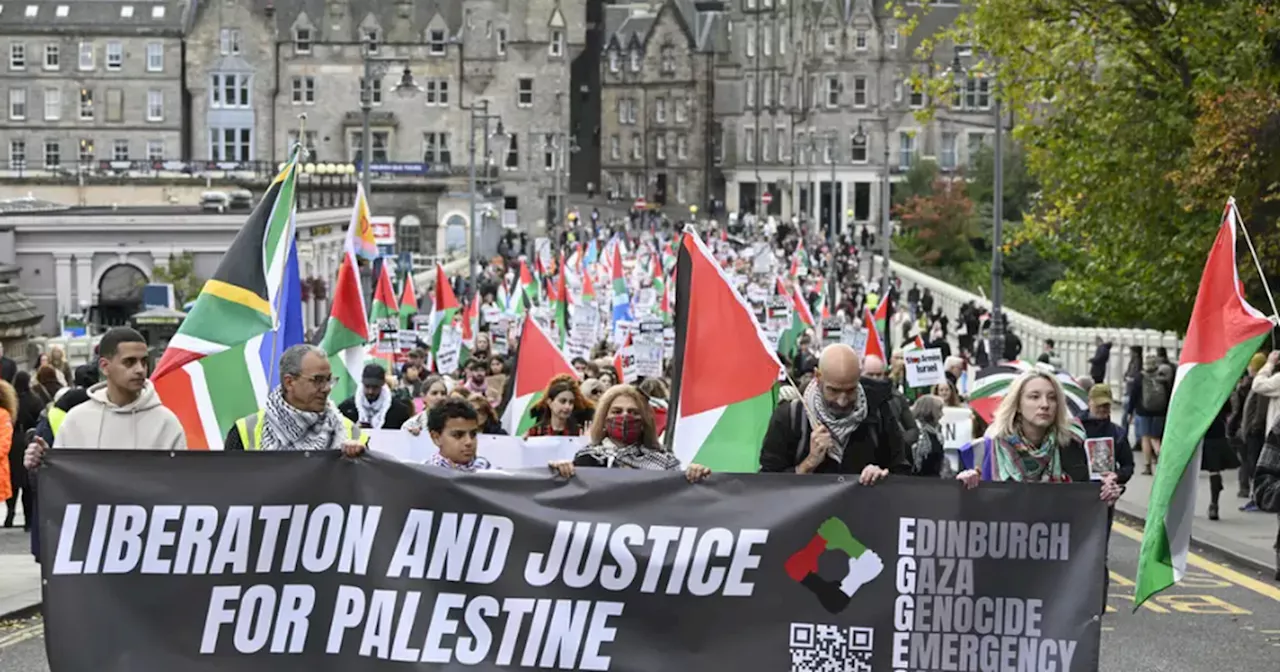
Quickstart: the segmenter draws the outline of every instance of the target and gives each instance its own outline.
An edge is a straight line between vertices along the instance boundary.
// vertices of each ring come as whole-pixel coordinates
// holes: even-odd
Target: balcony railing
[[[44,179],[56,181],[139,179],[254,181],[273,178],[284,164],[276,162],[258,161],[233,162],[229,161],[128,160],[116,161],[61,161],[51,164],[34,160],[12,160],[0,164],[0,179]],[[380,180],[391,179],[405,180],[427,178],[460,177],[468,174],[468,165],[447,165],[410,162],[373,162],[371,166],[371,178]],[[359,172],[359,163],[314,162],[303,164],[308,174],[327,175],[353,175]],[[485,174],[482,166],[479,173]]]

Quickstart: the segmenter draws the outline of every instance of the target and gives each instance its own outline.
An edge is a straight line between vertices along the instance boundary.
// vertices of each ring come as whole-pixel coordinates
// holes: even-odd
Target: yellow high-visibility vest
[[[264,423],[265,409],[260,409],[257,413],[247,416],[236,421],[235,425],[245,451],[256,451],[261,450],[261,442]],[[367,445],[369,436],[360,432],[357,424],[342,416],[342,422],[348,438]]]

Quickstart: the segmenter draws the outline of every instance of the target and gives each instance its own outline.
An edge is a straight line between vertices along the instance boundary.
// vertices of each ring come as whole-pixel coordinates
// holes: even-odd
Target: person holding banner
[[[477,455],[477,435],[479,431],[479,417],[475,408],[465,399],[458,397],[449,397],[435,405],[427,414],[427,428],[432,441],[439,451],[427,461],[428,465],[453,470],[471,472],[491,469],[493,465],[485,458]]]
[[[1046,482],[1053,483],[1086,482],[1090,481],[1090,463],[1084,445],[1072,433],[1070,416],[1061,384],[1053,374],[1033,369],[1024,373],[1014,380],[999,405],[984,438],[972,442],[960,450],[961,472],[955,477],[969,488],[977,487],[980,481]],[[1100,499],[1111,505],[1118,499],[1123,490],[1114,471],[1101,475]]]
[[[368,435],[363,434],[355,423],[343,416],[329,398],[334,381],[327,353],[319,347],[303,343],[287,348],[279,361],[280,384],[269,393],[265,406],[256,413],[237,420],[224,441],[224,450],[267,451],[302,451],[341,450],[350,458],[365,452]]]
[[[592,404],[583,397],[577,379],[567,374],[560,374],[551,378],[541,398],[532,407],[529,412],[537,421],[526,433],[525,438],[544,436],[579,436],[584,433],[585,425],[590,422],[594,410]]]
[[[901,426],[890,405],[891,393],[887,382],[861,379],[860,356],[850,345],[838,343],[826,347],[819,358],[815,377],[804,389],[799,401],[779,405],[774,411],[761,447],[760,468],[762,472],[824,473],[859,474],[862,485],[871,485],[887,477],[890,473],[909,474],[911,470]]]
[[[559,460],[550,462],[548,467],[563,477],[570,478],[576,473],[576,467],[626,468],[646,470],[677,471],[682,468],[679,459],[660,444],[652,410],[647,399],[638,389],[630,385],[622,384],[610,388],[602,397],[589,431],[590,445],[578,451],[573,460]],[[691,484],[703,480],[712,473],[707,467],[691,463],[684,473]]]

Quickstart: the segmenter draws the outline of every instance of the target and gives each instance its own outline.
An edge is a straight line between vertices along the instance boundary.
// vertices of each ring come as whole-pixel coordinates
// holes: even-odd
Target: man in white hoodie
[[[98,365],[106,380],[88,389],[89,399],[69,411],[55,435],[54,448],[186,450],[184,431],[175,414],[163,405],[148,377],[148,347],[143,336],[131,328],[117,327],[108,331],[100,341]],[[47,446],[38,436],[28,447],[25,457],[26,468],[31,469],[39,465]]]

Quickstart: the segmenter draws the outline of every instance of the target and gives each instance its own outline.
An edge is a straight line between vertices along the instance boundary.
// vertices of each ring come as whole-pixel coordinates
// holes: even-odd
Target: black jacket
[[[17,374],[18,370],[17,364],[13,359],[0,355],[0,379],[12,384]]]
[[[414,415],[413,408],[409,403],[393,396],[390,407],[386,414],[383,427],[376,429],[386,429],[393,430],[398,429]],[[353,423],[359,423],[359,414],[354,396],[343,401],[338,407],[340,413]]]
[[[1109,342],[1105,342],[1098,345],[1093,356],[1090,360],[1090,375],[1096,383],[1100,383],[1105,382],[1107,366],[1109,361],[1111,346],[1113,345]]]
[[[1087,438],[1112,438],[1118,484],[1126,484],[1133,475],[1134,467],[1133,455],[1126,431],[1108,419],[1091,418],[1087,414],[1079,419],[1085,430]]]
[[[891,388],[887,382],[864,379],[861,386],[868,402],[868,415],[843,444],[842,460],[838,463],[829,455],[813,473],[832,473],[859,474],[868,465],[874,464],[896,474],[910,474],[912,469],[899,420],[894,416],[891,404]],[[792,472],[809,454],[809,422],[800,400],[779,405],[774,411],[761,448],[760,465],[762,472]]]

